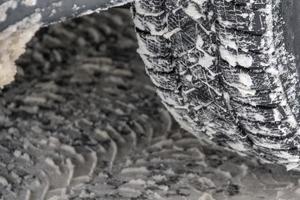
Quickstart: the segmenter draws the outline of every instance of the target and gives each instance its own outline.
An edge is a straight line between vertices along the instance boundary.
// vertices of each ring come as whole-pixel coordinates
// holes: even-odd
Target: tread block
[[[144,54],[155,57],[155,56],[160,57],[166,57],[171,55],[171,44],[164,38],[160,36],[156,36],[147,34],[140,32],[138,32],[139,49],[140,54]]]
[[[154,57],[144,54],[140,54],[141,57],[146,66],[147,69],[158,72],[169,72],[173,71],[175,66],[172,62],[172,57]]]
[[[134,15],[134,20],[137,28],[141,29],[141,30],[150,32],[153,35],[161,35],[165,33],[165,30],[167,26],[166,19],[166,12],[163,12],[158,15],[151,16],[143,15],[139,13],[135,12]]]
[[[147,73],[150,77],[153,83],[158,87],[165,89],[172,90],[176,90],[178,86],[178,75],[175,73],[166,73],[156,72],[149,70],[147,70]]]

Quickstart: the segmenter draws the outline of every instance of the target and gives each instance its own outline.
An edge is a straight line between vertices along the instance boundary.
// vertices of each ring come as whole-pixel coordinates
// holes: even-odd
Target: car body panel
[[[111,7],[120,6],[133,1],[134,0],[70,0],[0,0],[0,31],[4,30],[8,27],[22,20],[23,19],[36,13],[38,13],[42,15],[41,21],[43,25],[46,25],[60,21],[64,19],[70,18],[90,13],[107,9]]]

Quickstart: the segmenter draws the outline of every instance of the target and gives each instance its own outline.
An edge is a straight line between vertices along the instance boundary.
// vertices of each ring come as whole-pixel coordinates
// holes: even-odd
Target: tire
[[[11,200],[51,200],[56,199],[85,200],[127,200],[131,199],[146,200],[179,200],[220,199],[237,200],[279,199],[278,193],[281,199],[299,199],[298,180],[299,172],[286,172],[283,167],[271,165],[258,165],[254,159],[243,158],[221,148],[216,148],[201,142],[190,134],[180,129],[160,103],[150,82],[144,74],[143,64],[135,53],[136,47],[135,33],[131,21],[130,13],[122,9],[112,9],[108,12],[72,20],[68,22],[42,29],[29,44],[26,52],[18,61],[18,65],[24,70],[19,70],[16,81],[0,92],[0,164],[0,199]]]
[[[286,166],[288,170],[295,168],[299,165],[299,91],[299,80],[294,57],[289,48],[286,38],[285,23],[281,11],[283,6],[281,1],[271,0],[238,1],[208,0],[199,1],[195,0],[183,0],[179,1],[165,0],[161,1],[153,0],[136,0],[133,9],[134,20],[139,43],[139,52],[146,66],[146,71],[157,88],[157,92],[166,107],[183,128],[199,137],[207,136],[212,141],[246,155],[255,156],[264,162],[281,164]]]

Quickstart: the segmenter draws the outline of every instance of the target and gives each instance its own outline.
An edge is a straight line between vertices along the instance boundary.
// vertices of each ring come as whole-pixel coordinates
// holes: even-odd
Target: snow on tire
[[[140,47],[138,51],[145,63],[147,72],[157,88],[157,92],[165,105],[182,127],[200,137],[205,135],[215,142],[235,150],[243,154],[259,157],[262,161],[283,164],[289,169],[296,168],[300,162],[298,147],[299,143],[299,105],[298,90],[299,80],[293,55],[287,51],[284,42],[284,20],[280,12],[282,1],[272,0],[248,0],[244,1],[234,0],[229,1],[223,0],[181,0],[177,1],[171,0],[158,1],[154,0],[136,0],[133,9],[134,19]]]

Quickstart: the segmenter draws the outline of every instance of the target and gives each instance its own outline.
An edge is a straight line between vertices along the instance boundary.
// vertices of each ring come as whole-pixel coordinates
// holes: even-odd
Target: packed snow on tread
[[[25,52],[26,45],[34,35],[38,29],[39,30],[40,26],[41,14],[34,14],[26,18],[16,24],[10,26],[6,29],[0,33],[0,88],[8,84],[13,81],[17,70],[15,62],[19,57],[21,55]]]

